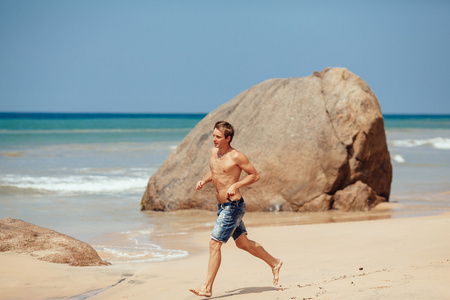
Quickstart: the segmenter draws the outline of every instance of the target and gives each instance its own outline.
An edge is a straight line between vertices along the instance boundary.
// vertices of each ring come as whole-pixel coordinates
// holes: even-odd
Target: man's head
[[[229,136],[230,138],[228,142],[230,144],[233,138],[234,134],[234,130],[233,126],[229,123],[225,121],[219,121],[215,123],[214,129],[216,129],[220,131],[224,134],[225,139],[227,139]]]

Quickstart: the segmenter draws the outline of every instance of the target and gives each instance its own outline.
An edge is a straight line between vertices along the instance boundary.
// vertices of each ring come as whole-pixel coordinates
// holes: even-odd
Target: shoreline
[[[216,212],[204,210],[181,210],[168,212],[158,212],[148,211],[144,213],[155,222],[151,230],[145,227],[131,231],[116,233],[109,233],[88,241],[97,251],[101,258],[114,264],[131,263],[150,263],[183,259],[204,249],[190,242],[192,234],[205,231],[211,233],[216,217]],[[430,206],[417,206],[413,208],[399,203],[385,202],[378,205],[367,212],[345,212],[332,210],[323,212],[289,212],[285,211],[277,212],[246,212],[244,219],[246,226],[251,229],[261,227],[306,225],[362,221],[416,217],[421,216],[431,216],[450,211],[450,207],[442,207],[435,209]],[[123,259],[131,255],[137,255],[132,248],[145,246],[150,241],[150,247],[157,245],[161,250],[138,250],[141,256],[136,259]],[[151,251],[155,251],[161,254],[166,253],[180,253],[171,258],[155,257],[150,256]],[[125,233],[131,241],[140,240],[135,244],[124,245],[124,237]],[[114,257],[106,249],[115,249],[120,252],[119,257]],[[152,232],[147,235],[140,235],[147,232]]]
[[[450,241],[444,229],[450,226],[450,212],[444,212],[438,215],[419,217],[395,218],[332,223],[262,226],[248,224],[250,238],[260,242],[271,254],[284,260],[280,275],[280,284],[273,288],[270,269],[263,262],[236,248],[232,240],[223,246],[221,267],[215,283],[212,299],[228,298],[239,299],[291,299],[406,298],[412,299],[437,298],[441,299],[450,297],[450,290],[447,286],[450,279]],[[208,257],[209,230],[191,232],[186,240],[197,249],[184,258],[162,262],[125,264],[116,264],[106,267],[71,267],[66,265],[46,263],[30,256],[8,252],[0,253],[0,279],[1,299],[46,299],[51,298],[88,299],[146,299],[150,297],[156,299],[203,299],[190,293],[187,289],[199,287],[204,281]]]

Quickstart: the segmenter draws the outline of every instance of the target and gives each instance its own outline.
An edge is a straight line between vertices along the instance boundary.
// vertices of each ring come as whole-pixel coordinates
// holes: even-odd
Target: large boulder
[[[12,251],[18,253],[24,253],[29,254],[41,260],[54,263],[61,263],[68,264],[72,266],[91,266],[108,265],[109,263],[102,260],[94,249],[89,245],[83,242],[68,236],[49,229],[32,224],[21,220],[10,218],[0,219],[0,252]]]
[[[291,210],[296,211],[324,211],[332,208],[346,210],[366,210],[382,201],[388,201],[392,177],[392,169],[385,135],[383,118],[377,98],[367,84],[357,76],[344,68],[329,68],[302,78],[270,79],[252,87],[210,113],[191,131],[150,179],[141,202],[142,210],[214,209],[216,201],[212,184],[207,185],[198,192],[194,186],[208,171],[213,127],[216,121],[225,120],[233,124],[236,132],[231,146],[247,155],[261,176],[260,181],[242,190],[249,211]],[[361,201],[366,205],[343,205],[341,201],[353,201],[351,195],[357,198],[359,189],[372,201]],[[352,191],[341,194],[339,205],[334,205],[337,192],[353,185]]]

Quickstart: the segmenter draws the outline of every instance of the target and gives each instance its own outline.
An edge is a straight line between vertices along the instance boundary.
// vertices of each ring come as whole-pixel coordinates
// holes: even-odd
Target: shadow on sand
[[[233,290],[227,291],[226,292],[227,294],[215,297],[207,298],[208,299],[221,299],[237,295],[252,294],[256,294],[271,291],[277,291],[282,290],[282,288],[274,287],[244,287],[246,288],[241,288]]]

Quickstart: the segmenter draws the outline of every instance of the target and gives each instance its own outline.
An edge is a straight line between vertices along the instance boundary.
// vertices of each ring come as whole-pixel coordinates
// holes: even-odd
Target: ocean
[[[16,218],[55,230],[89,243],[98,251],[101,257],[113,263],[154,262],[184,257],[190,254],[196,246],[189,244],[189,232],[211,228],[215,220],[215,214],[208,211],[140,212],[140,201],[149,178],[161,165],[167,157],[206,114],[68,114],[38,113],[0,113],[0,218]],[[266,225],[267,219],[271,218],[271,224],[299,224],[435,214],[450,209],[450,116],[429,116],[385,115],[385,126],[394,173],[390,202],[399,203],[398,208],[378,215],[374,213],[293,213],[283,212],[246,214],[246,223],[255,226]]]

